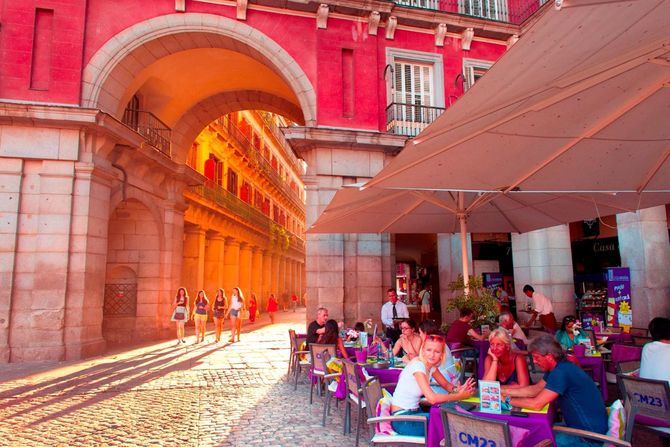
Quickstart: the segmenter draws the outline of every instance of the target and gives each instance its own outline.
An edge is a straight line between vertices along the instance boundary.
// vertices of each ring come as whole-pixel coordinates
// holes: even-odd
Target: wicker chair
[[[460,413],[452,409],[442,408],[441,411],[442,422],[445,435],[445,439],[439,444],[442,446],[450,446],[469,445],[472,441],[478,445],[484,445],[483,440],[486,439],[485,445],[494,445],[498,447],[512,447],[512,443],[508,423],[504,421],[483,418],[468,414]]]
[[[330,390],[330,386],[336,379],[342,375],[339,373],[328,373],[323,376],[323,380],[325,385],[325,394],[322,424],[325,428],[326,416],[330,414],[330,403],[334,392]],[[331,357],[333,356],[329,350],[324,350],[320,358],[321,362],[321,369],[327,372],[327,365]],[[335,403],[339,402],[337,399]]]
[[[310,373],[311,377],[310,384],[310,406],[313,402],[313,391],[315,384],[317,387],[317,391],[320,396],[321,390],[325,381],[323,379],[328,373],[326,366],[322,360],[324,352],[328,353],[330,357],[334,356],[336,349],[334,344],[318,344],[314,343],[309,345],[310,359]]]
[[[344,434],[351,433],[351,404],[355,405],[358,409],[358,414],[355,446],[358,447],[360,436],[360,429],[363,417],[363,412],[365,405],[363,394],[363,387],[355,364],[347,359],[343,359],[343,363],[347,388],[347,392],[345,400],[344,430]]]
[[[370,445],[386,445],[416,447],[417,446],[425,446],[426,440],[425,436],[420,436],[376,434],[374,428],[376,424],[382,422],[407,421],[422,422],[424,425],[424,432],[427,432],[427,418],[424,416],[400,415],[388,416],[377,416],[376,411],[377,405],[382,396],[382,387],[377,378],[372,378],[365,384],[364,389],[365,406],[367,411],[369,429],[370,435]]]
[[[302,360],[301,356],[309,354],[309,351],[300,351],[299,348],[301,342],[295,331],[289,328],[290,350],[290,357],[287,377],[290,377],[291,371],[293,371],[294,379],[294,390],[297,389],[297,384],[299,376],[303,369],[308,370],[311,365],[309,360]]]
[[[670,437],[670,393],[670,387],[667,381],[663,380],[657,380],[645,379],[622,374],[618,374],[617,377],[620,383],[620,388],[624,390],[625,406],[627,411],[626,434],[625,439],[630,440],[632,436],[633,426],[636,423],[660,436],[666,437]],[[637,421],[635,416],[642,416],[663,421],[667,427],[658,426],[645,422],[644,424]]]

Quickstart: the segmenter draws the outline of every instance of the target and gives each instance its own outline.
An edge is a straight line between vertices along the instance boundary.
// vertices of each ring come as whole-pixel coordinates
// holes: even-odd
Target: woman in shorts
[[[241,321],[240,314],[245,306],[243,294],[239,288],[236,287],[232,289],[232,295],[230,301],[229,313],[230,317],[231,325],[231,336],[228,342],[235,343],[235,336],[237,333],[237,341],[240,342],[241,325]]]
[[[197,295],[196,299],[194,303],[193,317],[195,324],[196,340],[196,344],[204,340],[206,329],[206,325],[208,314],[209,302],[204,291],[205,290],[200,290]]]
[[[215,341],[218,343],[220,340],[223,329],[223,325],[224,319],[228,305],[227,304],[227,300],[225,292],[221,287],[217,291],[216,297],[213,303],[213,314],[215,325]]]
[[[177,330],[177,337],[178,341],[177,344],[181,343],[185,343],[184,337],[185,335],[185,324],[188,320],[189,316],[189,298],[186,290],[184,287],[180,287],[177,292],[174,303],[174,307],[171,319],[171,321],[176,322]]]

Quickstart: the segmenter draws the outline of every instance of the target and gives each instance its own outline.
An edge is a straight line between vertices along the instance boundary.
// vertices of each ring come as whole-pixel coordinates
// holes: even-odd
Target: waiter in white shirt
[[[529,285],[525,285],[523,291],[526,296],[532,299],[533,309],[530,311],[531,315],[531,319],[526,323],[525,327],[530,327],[539,315],[539,320],[542,325],[548,332],[553,333],[556,331],[557,325],[556,319],[553,310],[553,306],[549,298],[542,294],[534,291],[533,287]]]
[[[387,296],[389,301],[384,304],[381,309],[381,321],[385,328],[385,332],[387,337],[393,340],[394,344],[397,341],[400,335],[400,331],[395,327],[398,320],[393,319],[405,319],[409,318],[409,312],[406,304],[398,300],[398,299],[395,289],[391,288],[387,290]]]

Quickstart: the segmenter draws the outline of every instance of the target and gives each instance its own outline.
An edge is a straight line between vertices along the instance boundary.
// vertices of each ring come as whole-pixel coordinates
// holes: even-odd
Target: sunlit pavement
[[[175,341],[156,343],[81,362],[44,365],[3,365],[0,370],[0,445],[19,446],[325,446],[348,446],[354,444],[354,434],[343,437],[341,411],[334,410],[326,428],[321,427],[322,401],[317,396],[313,405],[308,404],[309,389],[304,380],[294,392],[292,383],[285,382],[289,347],[287,332],[290,327],[305,331],[304,308],[298,312],[278,313],[277,324],[269,325],[265,315],[254,325],[247,325],[239,343],[214,343],[213,333],[209,332],[205,343],[194,344],[194,335],[189,336],[185,345],[178,346]],[[229,339],[226,331],[222,339]]]

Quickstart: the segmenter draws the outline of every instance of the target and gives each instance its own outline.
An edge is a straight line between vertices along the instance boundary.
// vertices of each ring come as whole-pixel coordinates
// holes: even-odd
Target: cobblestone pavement
[[[278,324],[248,327],[239,344],[213,344],[213,334],[209,334],[205,343],[195,344],[191,335],[185,345],[177,346],[174,341],[157,343],[82,362],[45,365],[5,365],[0,368],[0,446],[296,446],[349,446],[354,444],[355,433],[346,437],[342,433],[342,412],[335,409],[326,428],[320,427],[322,402],[318,396],[312,406],[308,402],[309,387],[303,382],[296,391],[285,380],[288,352],[287,330],[291,327],[304,331],[304,311],[296,313],[278,313]]]

